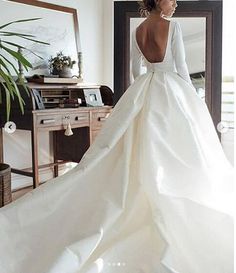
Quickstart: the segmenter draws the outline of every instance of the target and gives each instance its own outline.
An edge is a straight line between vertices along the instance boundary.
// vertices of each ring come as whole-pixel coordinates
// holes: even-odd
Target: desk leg
[[[59,169],[58,164],[57,164],[55,165],[54,166],[54,177],[57,177],[59,173]],[[57,162],[58,161],[54,161],[54,163],[57,163]]]
[[[4,129],[0,128],[0,163],[3,163],[3,131],[2,130]]]
[[[92,139],[92,131],[93,127],[92,118],[92,111],[89,111],[89,148],[91,145],[93,140]]]
[[[52,132],[53,136],[53,159],[54,163],[55,163],[59,162],[57,160],[57,145],[56,132]],[[59,169],[58,164],[55,164],[54,167],[54,177],[57,177],[59,174]]]
[[[31,136],[32,154],[32,165],[33,183],[33,188],[35,188],[39,186],[39,176],[38,159],[38,140],[37,131],[35,127],[33,127],[33,130],[31,132]]]

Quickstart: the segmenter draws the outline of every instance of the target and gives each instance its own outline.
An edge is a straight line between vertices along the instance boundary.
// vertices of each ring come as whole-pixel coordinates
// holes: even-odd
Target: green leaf
[[[10,64],[18,76],[19,73],[17,69],[12,62],[11,62],[4,56],[0,54],[0,57],[4,59],[4,60]]]
[[[18,98],[18,102],[22,113],[24,113],[24,102],[22,98],[17,85],[12,77],[6,74],[0,69],[0,75],[3,79],[5,82],[6,83],[2,82],[2,83],[5,89],[6,93],[7,115],[7,119],[9,119],[10,110],[11,106],[11,98],[14,99],[14,95]],[[8,111],[9,108],[9,113]]]
[[[12,91],[12,87],[9,81],[9,79],[5,73],[1,70],[0,71],[0,76],[5,80],[5,84],[3,81],[2,84],[5,90],[6,96],[6,102],[7,116],[7,120],[9,120],[10,111],[11,107],[11,101]]]
[[[7,121],[9,120],[10,112],[11,108],[10,97],[9,91],[5,84],[3,82],[2,85],[4,87],[6,98],[6,103],[7,117]]]
[[[34,18],[26,19],[18,20],[10,22],[1,26],[0,25],[0,29],[2,29],[12,24],[25,22],[39,20],[43,18],[37,17],[39,18]]]
[[[32,37],[32,38],[36,36],[28,34],[27,34],[15,32],[4,31],[0,31],[0,35],[3,36],[19,36]]]
[[[26,48],[23,46],[15,44],[16,43],[9,42],[2,40],[0,41],[3,43],[5,43],[16,47],[24,49],[29,52],[30,52],[37,57],[43,60],[43,58],[31,50]]]
[[[18,48],[27,49],[25,47],[12,42],[7,41],[3,40],[1,40],[1,43],[5,43],[13,46]]]
[[[50,45],[50,43],[41,41],[39,40],[33,39],[19,35],[20,38],[35,42],[41,44],[46,45]]]
[[[26,69],[27,71],[28,69],[28,67],[32,68],[32,66],[30,62],[23,57],[23,55],[16,51],[10,49],[2,45],[1,47],[11,55],[17,59],[17,60],[21,62]]]
[[[7,66],[3,61],[4,60],[0,59],[0,67],[2,65],[4,68],[8,73],[9,75],[10,73],[10,72]]]
[[[46,45],[50,45],[50,43],[44,42],[39,40],[33,39],[32,38],[36,37],[33,35],[28,35],[20,33],[5,32],[1,32],[0,30],[0,36],[5,36],[3,37],[10,36],[14,36],[19,37],[19,38],[28,40],[38,43]]]
[[[0,70],[0,75],[5,82],[6,85],[9,91],[9,93],[13,100],[14,98],[14,93],[15,91],[11,82],[14,82],[14,79],[9,75],[5,73],[4,72],[1,68]]]

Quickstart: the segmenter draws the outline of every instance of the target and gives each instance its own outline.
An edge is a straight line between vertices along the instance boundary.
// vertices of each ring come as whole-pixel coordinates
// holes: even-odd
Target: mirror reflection
[[[206,44],[206,40],[205,36],[206,30],[206,17],[181,18],[179,17],[171,19],[179,22],[182,30],[186,56],[186,60],[192,82],[195,87],[198,94],[202,99],[205,99],[205,68],[206,60],[205,62]],[[132,40],[131,36],[136,27],[140,24],[146,19],[144,18],[130,18],[130,44]],[[143,62],[142,69],[142,73],[146,72],[145,62]],[[131,63],[130,65],[130,79],[132,79]]]

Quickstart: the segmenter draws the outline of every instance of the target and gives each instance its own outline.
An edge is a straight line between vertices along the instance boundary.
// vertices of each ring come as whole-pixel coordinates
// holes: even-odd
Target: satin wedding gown
[[[178,23],[170,21],[167,46],[163,63],[149,63],[146,59],[147,73],[139,75],[142,54],[133,33],[132,57],[133,69],[135,80],[117,104],[94,143],[87,152],[78,166],[66,174],[50,181],[22,198],[0,210],[0,273],[187,273],[233,273],[233,225],[231,197],[233,180],[233,168],[227,160],[222,149],[206,105],[198,96],[190,81],[184,57],[184,50],[180,27]]]

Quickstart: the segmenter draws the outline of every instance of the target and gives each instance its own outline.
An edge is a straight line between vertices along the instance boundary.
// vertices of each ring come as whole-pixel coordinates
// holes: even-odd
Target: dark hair
[[[156,1],[154,0],[142,0],[139,4],[140,6],[139,11],[141,15],[141,16],[145,16],[149,15],[149,14],[152,10],[156,8]]]

